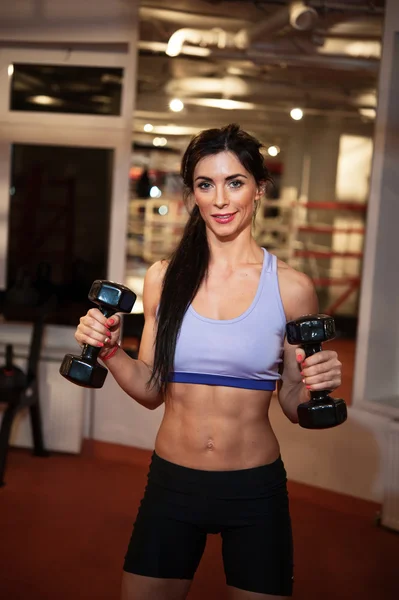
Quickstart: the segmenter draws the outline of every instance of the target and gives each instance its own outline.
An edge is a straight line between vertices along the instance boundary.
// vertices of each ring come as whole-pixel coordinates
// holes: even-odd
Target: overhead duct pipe
[[[215,28],[208,30],[186,28],[182,28],[173,33],[168,42],[166,50],[166,54],[169,56],[174,57],[180,54],[183,46],[186,42],[196,45],[215,46],[219,48],[234,47],[241,49],[245,48],[245,40],[241,40],[240,32],[237,34],[226,31],[220,28]]]
[[[241,49],[246,49],[256,40],[263,36],[272,36],[288,26],[301,31],[309,30],[314,27],[318,19],[318,14],[315,9],[308,6],[301,0],[297,0],[282,8],[260,23],[253,26],[247,29],[243,29],[236,33],[227,32],[220,28],[213,28],[209,30],[186,28],[179,29],[173,33],[169,40],[167,47],[166,54],[172,57],[179,55],[183,46],[186,42],[196,45],[215,46],[222,49],[231,47]]]
[[[299,31],[308,31],[314,28],[318,20],[318,14],[315,9],[306,5],[302,0],[298,0],[290,3],[277,11],[265,20],[246,30],[242,30],[238,35],[246,37],[246,47],[250,46],[253,42],[267,36],[272,37],[285,28],[289,26]]]

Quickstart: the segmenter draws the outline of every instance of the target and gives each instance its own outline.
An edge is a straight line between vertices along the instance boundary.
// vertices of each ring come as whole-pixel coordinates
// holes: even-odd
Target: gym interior
[[[341,426],[318,431],[304,429],[288,421],[273,397],[269,418],[279,439],[288,476],[295,542],[295,597],[299,599],[393,600],[399,597],[397,562],[399,554],[399,337],[398,303],[399,143],[399,2],[395,0],[310,0],[302,2],[283,0],[85,0],[25,0],[0,7],[0,360],[0,596],[6,600],[118,599],[123,553],[140,500],[163,407],[150,411],[131,400],[109,376],[100,389],[75,385],[59,374],[64,356],[81,352],[73,336],[79,317],[93,305],[87,296],[94,280],[108,280],[124,284],[138,296],[132,310],[124,313],[122,347],[137,358],[144,321],[142,297],[144,275],[151,264],[171,254],[187,221],[179,172],[181,156],[191,137],[203,129],[236,123],[263,141],[267,166],[273,179],[257,215],[254,230],[258,243],[314,280],[322,313],[333,316],[337,333],[327,346],[337,351],[343,364],[343,384],[334,394],[347,402],[348,420]],[[219,538],[210,538],[188,599],[226,598]]]

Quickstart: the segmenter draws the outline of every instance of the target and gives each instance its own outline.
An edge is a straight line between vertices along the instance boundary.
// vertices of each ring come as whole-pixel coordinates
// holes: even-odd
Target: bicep
[[[319,309],[317,295],[312,281],[306,276],[302,274],[296,274],[296,281],[290,286],[288,282],[284,289],[285,292],[283,302],[286,315],[288,321],[294,320],[308,314],[317,314]],[[284,341],[283,357],[281,373],[281,386],[284,382],[289,383],[296,384],[301,381],[300,368],[299,370],[295,351],[298,346],[288,344],[286,337]]]
[[[139,351],[138,359],[142,361],[152,369],[153,364],[156,334],[157,322],[156,314],[160,299],[162,282],[165,270],[165,266],[161,262],[157,262],[148,269],[144,281],[143,294],[144,324]]]
[[[146,364],[151,368],[152,368],[154,357],[155,331],[156,323],[154,315],[146,318],[142,334],[139,351],[138,359],[142,361]]]

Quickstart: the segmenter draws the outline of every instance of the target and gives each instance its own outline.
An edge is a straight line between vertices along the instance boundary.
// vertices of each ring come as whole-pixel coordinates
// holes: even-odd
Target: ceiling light
[[[195,104],[200,106],[204,106],[213,108],[217,108],[227,110],[252,110],[256,107],[253,103],[249,102],[245,102],[232,100],[228,99],[206,98],[192,98],[186,99],[186,103]]]
[[[178,112],[182,111],[184,107],[184,103],[179,99],[177,98],[175,98],[171,100],[169,104],[169,108],[174,112]]]
[[[302,109],[298,108],[294,108],[290,111],[290,115],[293,120],[301,120],[303,116],[303,112]]]
[[[58,105],[62,104],[62,101],[58,99],[45,95],[35,95],[37,96],[32,96],[28,98],[28,101],[32,103],[43,105]]]
[[[13,64],[10,64],[8,67],[8,76],[12,76],[14,72],[14,68]]]
[[[190,136],[198,133],[201,129],[200,127],[188,126],[170,124],[168,125],[160,125],[150,126],[152,127],[151,131],[155,134],[162,136],[166,136],[170,135],[175,136]],[[145,129],[143,130],[148,132],[150,131]]]
[[[372,108],[377,106],[377,99],[376,92],[372,91],[371,92],[367,92],[362,94],[359,94],[356,98],[358,104],[363,106]]]
[[[150,190],[150,197],[153,198],[160,198],[162,194],[161,190],[156,186],[152,186]]]
[[[379,58],[381,57],[381,43],[378,41],[360,41],[356,42],[353,42],[346,45],[345,50],[346,53],[354,57]]]
[[[376,110],[373,108],[360,108],[359,111],[360,114],[365,117],[371,119],[375,119],[376,117]]]
[[[149,132],[153,131],[154,128],[152,124],[148,123],[144,125],[143,129],[144,131],[149,133]]]
[[[280,148],[277,146],[273,145],[269,147],[267,151],[270,156],[274,157],[278,155],[280,151]]]
[[[158,209],[158,213],[162,216],[166,216],[164,215],[168,214],[168,206],[164,205],[161,205]]]
[[[156,146],[165,146],[167,143],[167,139],[163,137],[155,137],[153,140],[153,145]]]

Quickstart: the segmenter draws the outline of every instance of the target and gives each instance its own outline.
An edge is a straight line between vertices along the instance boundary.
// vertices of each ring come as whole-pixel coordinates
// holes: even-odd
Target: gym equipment
[[[41,457],[49,456],[44,444],[39,393],[38,376],[38,366],[42,342],[44,324],[48,308],[48,304],[36,308],[36,315],[33,325],[27,368],[26,373],[13,363],[13,345],[6,344],[6,362],[0,369],[0,403],[6,404],[0,429],[0,487],[5,485],[4,476],[9,446],[9,440],[14,419],[20,410],[29,408],[33,442],[33,455]]]
[[[85,344],[80,356],[69,354],[65,355],[60,367],[59,371],[61,375],[71,382],[83,387],[94,388],[100,388],[103,386],[108,370],[97,362],[98,356],[102,348],[92,346]],[[88,295],[89,300],[97,305],[107,319],[117,312],[126,313],[130,313],[136,300],[136,294],[126,287],[111,281],[101,280],[95,280],[92,285]]]
[[[18,367],[13,363],[13,346],[10,344],[6,344],[6,360],[5,365],[0,367],[0,390],[7,389],[16,389],[14,388],[23,389],[26,385],[26,376],[24,372]]]
[[[308,429],[321,429],[330,428],[343,423],[347,418],[347,409],[346,404],[343,399],[334,399],[329,396],[329,390],[324,390],[320,391],[310,391],[311,398],[308,402],[300,404],[297,409],[298,415],[299,425]],[[322,350],[321,343],[335,338],[335,324],[334,319],[330,316],[322,314],[316,315],[306,315],[298,319],[287,322],[286,327],[287,340],[289,344],[298,345],[304,350],[306,358]]]

